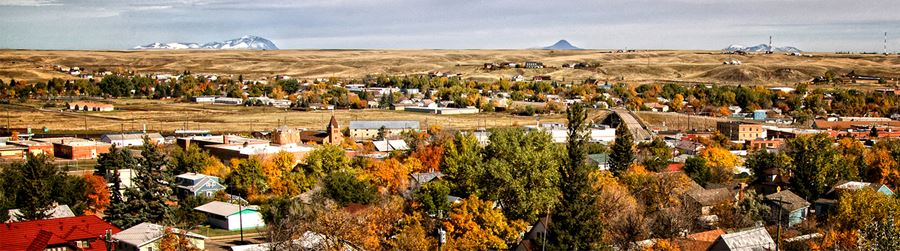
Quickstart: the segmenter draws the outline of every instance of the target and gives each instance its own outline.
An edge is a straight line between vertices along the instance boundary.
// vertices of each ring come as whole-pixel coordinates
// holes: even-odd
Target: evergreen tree
[[[135,169],[137,165],[137,160],[133,158],[131,152],[126,148],[116,148],[112,146],[109,153],[101,154],[99,158],[95,173],[99,175],[103,175],[109,183],[113,183],[110,189],[110,203],[104,212],[104,220],[114,225],[121,227],[129,226],[139,224],[129,215],[129,207],[123,198],[121,184],[121,180],[119,174],[119,169]]]
[[[591,250],[600,248],[602,237],[602,226],[597,205],[596,191],[592,186],[589,166],[586,164],[588,136],[585,121],[587,113],[583,105],[576,103],[567,110],[568,123],[568,138],[567,147],[568,159],[566,164],[560,166],[561,181],[559,184],[562,197],[560,202],[553,214],[548,234],[548,241],[553,250]]]
[[[128,213],[133,220],[131,223],[135,224],[143,222],[162,223],[165,219],[168,208],[165,203],[169,198],[172,190],[164,182],[172,183],[167,174],[162,169],[166,162],[165,157],[158,147],[150,142],[145,136],[143,149],[141,153],[142,157],[139,164],[135,169],[135,177],[132,179],[133,187],[126,190],[125,195],[128,199]],[[130,223],[121,227],[131,227]]]
[[[609,161],[609,165],[612,172],[617,175],[626,170],[635,160],[634,151],[634,145],[633,136],[623,121],[616,129],[615,135],[615,139],[611,148],[611,152]]]
[[[21,180],[21,195],[18,199],[20,212],[19,218],[26,220],[35,220],[48,218],[52,213],[48,211],[53,208],[54,197],[52,197],[56,180],[64,178],[64,174],[52,163],[52,157],[42,154],[35,155],[28,153],[26,157],[27,161],[23,163],[14,164],[13,168]]]

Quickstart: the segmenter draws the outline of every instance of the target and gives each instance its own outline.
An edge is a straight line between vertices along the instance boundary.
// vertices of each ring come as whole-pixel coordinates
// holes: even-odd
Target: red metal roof
[[[20,250],[43,250],[48,247],[68,246],[75,248],[74,241],[90,241],[90,247],[82,250],[105,250],[105,246],[100,236],[104,235],[107,229],[112,230],[113,234],[120,232],[120,229],[104,221],[96,216],[89,215],[87,216],[82,216],[30,221],[7,223],[0,225],[0,244],[0,250],[7,250],[11,251]]]

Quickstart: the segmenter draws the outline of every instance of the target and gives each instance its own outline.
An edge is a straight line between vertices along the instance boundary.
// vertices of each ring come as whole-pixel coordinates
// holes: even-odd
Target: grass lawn
[[[241,231],[232,231],[210,227],[210,226],[203,225],[199,227],[193,232],[210,237],[222,236],[235,235],[239,235]],[[264,233],[266,228],[259,228],[257,229],[244,229],[243,233],[246,235],[253,233]]]

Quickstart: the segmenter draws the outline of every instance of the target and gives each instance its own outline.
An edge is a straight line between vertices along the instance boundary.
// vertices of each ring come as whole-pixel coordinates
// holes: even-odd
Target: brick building
[[[733,141],[742,141],[753,140],[761,138],[765,138],[766,132],[762,127],[762,125],[756,124],[751,124],[739,122],[727,121],[721,121],[717,123],[717,130],[728,138]]]

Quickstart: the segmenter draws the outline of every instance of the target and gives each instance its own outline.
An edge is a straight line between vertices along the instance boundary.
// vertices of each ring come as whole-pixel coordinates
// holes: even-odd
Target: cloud
[[[2,0],[0,2],[0,6],[14,6],[33,7],[48,6],[63,5],[55,0]]]

